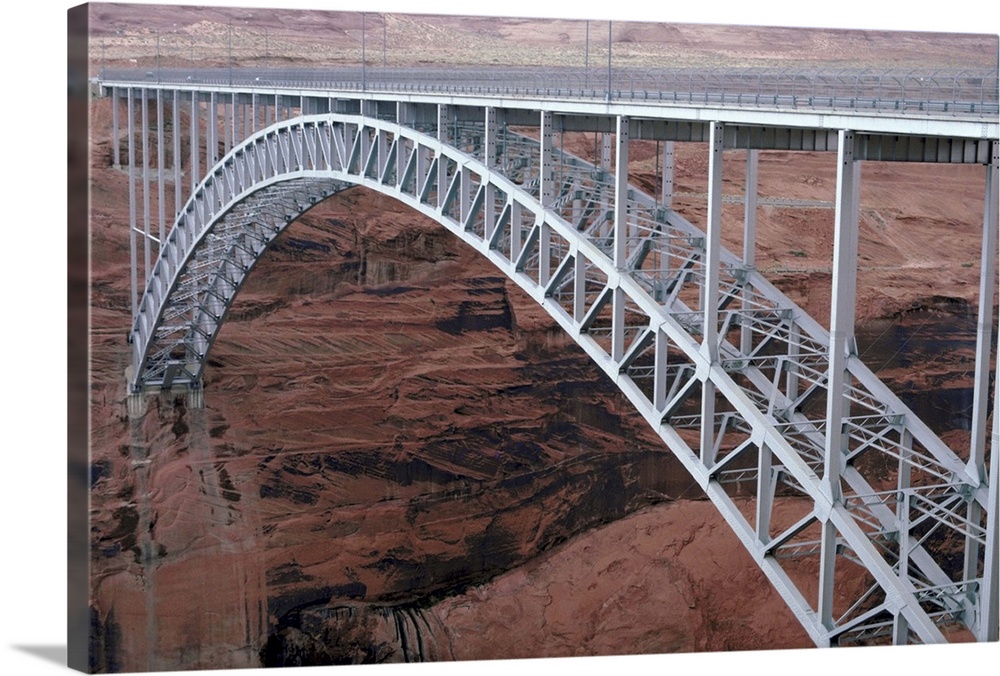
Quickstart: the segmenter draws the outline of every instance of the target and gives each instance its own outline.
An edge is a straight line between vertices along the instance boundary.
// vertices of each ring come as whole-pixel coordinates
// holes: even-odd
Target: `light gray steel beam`
[[[112,95],[111,99],[112,107],[112,165],[115,170],[120,169],[120,140],[119,117],[119,110],[120,100],[119,88],[116,86],[111,88]]]
[[[969,472],[984,482],[988,482],[986,459],[990,366],[992,349],[995,343],[993,318],[994,301],[996,293],[996,264],[998,252],[997,185],[997,158],[994,150],[994,156],[985,168],[986,179],[984,197],[983,231],[982,235],[975,372],[969,460],[967,464]],[[980,553],[979,541],[970,535],[965,538],[964,580],[976,579],[979,573]],[[967,517],[970,522],[978,524],[982,517],[982,506],[971,500],[967,506]],[[981,618],[970,617],[967,622],[971,626]],[[995,464],[998,453],[994,446],[993,455]],[[995,504],[989,511],[997,510]]]
[[[718,336],[720,276],[722,262],[720,253],[721,247],[722,184],[724,144],[724,129],[721,123],[716,122],[711,125],[710,132],[708,175],[708,197],[704,261],[705,279],[702,289],[702,321],[703,351],[712,364],[718,361],[719,334]]]
[[[625,308],[626,296],[622,286],[617,286],[613,288],[612,305],[612,336],[611,359],[616,365],[622,362],[625,352]]]
[[[662,412],[666,409],[667,397],[668,375],[667,370],[669,366],[669,341],[665,332],[658,328],[655,333],[654,358],[654,379],[652,405],[657,412]]]
[[[237,115],[237,96],[234,94],[230,94],[226,112],[228,117],[224,123],[224,133],[227,137],[226,142],[227,152],[237,145],[236,140],[238,126]]]
[[[756,248],[757,203],[758,181],[759,151],[755,149],[747,150],[745,179],[744,221],[743,242],[743,266],[745,270],[754,270],[756,266],[755,252]],[[745,323],[741,327],[741,351],[745,354],[750,354],[752,347],[752,327]],[[744,288],[743,301],[743,311],[747,311],[751,308],[746,296],[751,287],[748,283]]]
[[[256,133],[258,126],[258,112],[257,105],[258,95],[256,92],[252,92],[250,98],[250,118],[251,122],[248,136]]]
[[[581,324],[586,313],[586,273],[587,265],[586,258],[578,250],[575,255],[574,262],[573,301],[573,319],[577,326]]]
[[[540,115],[540,163],[539,170],[540,180],[539,195],[542,206],[546,208],[550,207],[555,196],[554,140],[555,134],[553,126],[553,115],[551,111],[542,111]]]
[[[210,169],[218,162],[217,125],[217,92],[210,92],[207,104],[206,137],[206,168]]]
[[[993,397],[993,420],[989,469],[985,552],[982,585],[979,601],[980,616],[977,637],[981,641],[1000,641],[1000,413],[997,394],[1000,389],[1000,356],[998,356]],[[1000,178],[1000,143],[994,143],[991,160],[987,174],[993,178],[987,192],[992,195],[992,204],[987,204],[986,209],[990,215],[983,220],[992,220],[995,237],[998,223],[998,190],[997,182]],[[996,354],[1000,355],[1000,335]]]
[[[854,336],[858,243],[858,219],[860,171],[854,156],[855,141],[853,132],[841,129],[838,156],[833,263],[829,353],[828,357],[829,369],[826,421],[827,428],[823,483],[824,493],[834,502],[841,498],[840,479],[848,437],[843,429],[843,419],[848,415],[847,388],[849,376],[847,369],[849,359],[857,354]]]
[[[484,164],[491,170],[497,167],[498,134],[500,130],[498,122],[497,109],[493,107],[486,107],[483,112],[484,120]],[[485,187],[486,191],[483,209],[485,240],[490,239],[496,226],[496,213],[497,189],[493,182],[486,182]]]
[[[156,101],[157,141],[157,187],[158,193],[157,197],[158,213],[158,240],[161,249],[165,238],[165,187],[166,177],[164,168],[165,162],[164,135],[164,119],[163,90],[157,88],[155,97]]]
[[[718,331],[719,319],[721,259],[721,227],[722,181],[724,146],[724,127],[720,122],[710,124],[708,172],[708,201],[705,246],[703,257],[705,276],[702,288],[702,337],[701,352],[709,364],[717,364],[719,360],[719,336]],[[705,375],[702,384],[700,459],[706,468],[714,467],[716,460],[715,414],[716,410],[716,385]]]
[[[437,111],[437,140],[443,144],[449,144],[449,139],[448,126],[450,118],[449,107],[444,104],[439,104]],[[447,176],[447,163],[439,155],[437,163],[437,193],[438,201],[436,206],[443,207],[445,195]]]
[[[989,502],[991,507],[987,517],[986,540],[983,580],[979,600],[979,605],[981,618],[979,623],[978,640],[985,642],[995,642],[1000,640],[1000,567],[1000,513],[1000,462],[997,458],[1000,453],[1000,416],[994,415],[991,452],[993,456],[990,464],[989,481]],[[1000,378],[1000,366],[996,377]]]
[[[229,94],[223,94],[221,102],[223,153],[227,155],[232,147],[232,127],[233,95]]]
[[[854,156],[855,140],[852,131],[840,130],[839,135],[831,310],[826,422],[826,439],[821,490],[826,499],[835,504],[842,504],[841,480],[849,438],[844,426],[844,418],[849,414],[847,388],[849,383],[848,360],[855,355],[854,338],[858,236],[858,167]],[[833,608],[837,539],[837,529],[827,515],[821,515],[822,526],[818,608],[819,620],[830,629],[834,628]]]
[[[975,375],[970,454],[968,465],[970,471],[982,480],[986,479],[985,456],[987,443],[987,404],[990,396],[989,383],[991,352],[994,345],[994,301],[996,293],[996,284],[998,245],[998,220],[997,216],[998,188],[997,152],[995,143],[992,161],[986,164],[986,179],[985,184],[979,291]]]
[[[191,194],[195,193],[200,177],[199,140],[200,114],[200,93],[194,90],[191,94],[190,137],[190,163],[189,170],[190,174]]]
[[[142,172],[143,226],[143,286],[147,282],[151,272],[151,260],[150,231],[151,223],[150,200],[149,149],[149,100],[146,89],[141,89],[140,115],[142,140]]]
[[[132,88],[126,88],[128,99],[127,104],[128,162],[129,202],[130,260],[131,276],[130,280],[132,316],[134,320],[138,312],[137,245],[136,241],[137,225],[135,182],[134,115],[133,92]]]
[[[758,451],[757,480],[757,498],[755,507],[756,515],[756,531],[757,537],[761,544],[766,545],[770,542],[771,519],[777,482],[773,466],[773,456],[767,443],[760,443]]]
[[[663,166],[661,180],[661,197],[660,202],[663,207],[669,209],[673,207],[673,198],[675,190],[674,185],[675,161],[675,141],[664,141],[662,157]]]
[[[175,209],[174,214],[175,219],[181,214],[183,199],[182,194],[183,192],[181,178],[182,171],[181,140],[182,133],[180,120],[181,92],[174,88],[172,100],[172,137],[173,141],[172,160],[174,172],[174,180],[173,185]]]
[[[616,269],[623,270],[627,261],[628,207],[628,180],[629,146],[628,119],[619,117],[617,123],[617,131],[615,139],[616,164],[615,169],[615,183],[613,227],[614,239],[614,253],[613,258]]]

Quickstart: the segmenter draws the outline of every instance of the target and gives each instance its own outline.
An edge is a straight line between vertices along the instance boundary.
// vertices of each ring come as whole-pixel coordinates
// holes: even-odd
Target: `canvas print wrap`
[[[71,449],[70,662],[83,672],[121,672],[997,641],[998,511],[995,419],[997,212],[997,36],[679,24],[95,3],[71,11],[70,118],[84,120],[84,185],[73,187],[87,219],[70,265],[87,344],[71,338],[71,424],[88,443]]]

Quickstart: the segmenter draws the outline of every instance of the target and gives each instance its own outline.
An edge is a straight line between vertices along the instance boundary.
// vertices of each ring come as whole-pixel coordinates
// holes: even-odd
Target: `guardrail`
[[[201,84],[249,87],[323,88],[359,91],[413,92],[553,97],[624,101],[656,101],[683,104],[890,112],[907,115],[932,114],[981,118],[995,117],[1000,112],[997,70],[905,71],[766,69],[689,69],[615,68],[605,71],[577,68],[471,67],[393,68],[356,66],[320,69],[283,68],[101,69],[101,80],[171,84]]]

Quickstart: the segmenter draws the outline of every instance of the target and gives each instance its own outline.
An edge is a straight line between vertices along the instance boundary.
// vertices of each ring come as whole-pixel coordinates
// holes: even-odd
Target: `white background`
[[[67,2],[9,2],[4,18],[0,113],[3,117],[0,173],[3,217],[0,223],[0,334],[3,348],[0,366],[0,414],[5,434],[0,439],[0,602],[0,672],[10,675],[64,673],[66,637],[66,330],[65,47]],[[635,0],[629,4],[613,0],[511,0],[489,3],[457,2],[453,0],[373,0],[362,2],[300,0],[296,2],[241,2],[179,3],[266,7],[281,4],[300,9],[381,11],[658,21],[1000,33],[1000,21],[994,0],[946,0],[934,3],[869,0],[784,1],[742,0]],[[278,669],[276,673],[393,675],[460,674],[539,674],[572,669],[585,674],[624,670],[638,674],[672,672],[712,673],[728,669],[744,673],[797,669],[818,673],[881,673],[898,667],[927,673],[948,669],[995,673],[1000,662],[1000,644],[993,645],[711,654],[358,667],[311,668],[304,673]],[[220,674],[260,674],[260,670],[232,670]]]

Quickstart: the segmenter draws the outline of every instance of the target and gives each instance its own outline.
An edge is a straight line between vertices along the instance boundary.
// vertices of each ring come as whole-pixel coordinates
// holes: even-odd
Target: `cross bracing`
[[[394,197],[434,219],[483,254],[538,302],[614,381],[697,480],[818,646],[862,642],[938,642],[961,637],[996,638],[996,478],[987,476],[986,440],[961,457],[938,438],[859,359],[853,344],[852,264],[856,270],[857,165],[870,152],[893,154],[892,145],[841,129],[834,138],[840,164],[834,280],[843,281],[828,331],[766,280],[745,250],[741,257],[720,247],[721,152],[740,138],[779,139],[781,135],[743,134],[730,124],[705,124],[695,136],[710,142],[708,226],[700,229],[672,209],[666,195],[648,196],[627,181],[629,135],[645,134],[650,122],[619,115],[595,124],[594,163],[563,150],[561,131],[573,125],[568,117],[536,110],[534,126],[523,109],[500,118],[498,109],[398,102],[394,115],[373,101],[358,101],[354,112],[299,114],[318,104],[301,99],[297,112],[274,101],[276,122],[260,130],[261,110],[238,113],[237,99],[221,96],[225,125],[234,135],[229,150],[194,187],[168,236],[154,237],[149,223],[131,228],[157,256],[147,268],[132,333],[134,364],[131,384],[136,392],[183,386],[199,390],[209,352],[238,291],[275,236],[314,204],[348,187],[362,185]],[[996,141],[991,142],[984,224],[984,263],[996,257],[996,171]],[[979,378],[989,370],[990,331],[980,341]],[[196,115],[204,139],[219,122],[214,110]],[[972,155],[958,153],[959,160],[982,159],[979,140]],[[897,159],[910,162],[912,146],[904,146]],[[236,142],[236,127],[252,130],[245,140]]]

